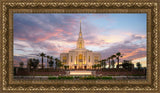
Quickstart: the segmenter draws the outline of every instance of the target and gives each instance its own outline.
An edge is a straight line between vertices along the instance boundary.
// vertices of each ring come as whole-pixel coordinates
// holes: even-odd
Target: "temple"
[[[81,20],[80,22],[80,29],[79,36],[77,41],[77,45],[76,49],[73,49],[68,52],[70,53],[61,53],[60,56],[60,60],[62,61],[63,65],[69,66],[69,69],[92,69],[92,67],[94,64],[98,64],[98,61],[101,60],[101,56],[100,53],[96,52],[92,52],[92,51],[85,48],[84,40],[82,35],[81,26]]]

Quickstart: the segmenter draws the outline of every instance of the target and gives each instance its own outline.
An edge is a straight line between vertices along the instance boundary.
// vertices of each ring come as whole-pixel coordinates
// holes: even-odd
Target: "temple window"
[[[71,63],[72,61],[72,55],[71,57]]]
[[[81,53],[79,56],[79,62],[82,62],[83,60],[83,55]]]
[[[63,62],[66,62],[67,60],[66,56],[63,56]]]
[[[94,59],[95,62],[98,62],[98,56],[95,56]]]

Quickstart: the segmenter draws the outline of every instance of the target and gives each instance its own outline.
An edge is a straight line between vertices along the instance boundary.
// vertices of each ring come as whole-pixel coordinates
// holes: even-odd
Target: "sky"
[[[146,46],[147,18],[146,20],[147,15],[144,13],[140,13],[138,14],[134,13],[128,14],[130,13],[120,13],[122,14],[117,13],[111,14],[113,13],[93,14],[55,14],[47,13],[43,14],[37,13],[38,14],[20,13],[15,13],[13,18],[14,26],[13,24],[14,34],[14,66],[18,66],[20,61],[23,61],[25,65],[28,58],[39,58],[36,55],[42,52],[55,58],[60,58],[60,53],[67,52],[72,49],[76,49],[76,43],[80,29],[80,19],[81,21],[81,29],[85,44],[85,48],[94,51],[101,53],[102,58],[106,58],[120,51],[123,56],[120,61],[127,60],[131,60],[134,64],[137,62],[141,62],[143,67],[147,66],[146,65]]]

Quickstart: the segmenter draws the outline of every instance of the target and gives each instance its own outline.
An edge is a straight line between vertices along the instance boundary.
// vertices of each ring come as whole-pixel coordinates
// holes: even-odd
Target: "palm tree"
[[[137,62],[136,65],[138,68],[139,70],[141,67],[141,63],[139,62]]]
[[[49,59],[50,59],[49,64],[50,67],[52,67],[54,63],[53,58],[53,56],[50,56]]]
[[[47,57],[47,65],[48,67],[50,56],[49,55],[45,56]]]
[[[103,65],[104,67],[102,68],[106,68],[106,59],[101,60],[103,61]]]
[[[118,63],[117,68],[119,68],[119,58],[122,57],[121,53],[119,52],[117,53],[116,54],[117,61]]]
[[[93,67],[91,68],[96,69],[97,65],[95,64],[91,66]]]
[[[31,66],[33,66],[34,69],[36,69],[39,63],[39,59],[32,59],[31,63],[32,61]]]
[[[92,69],[95,69],[95,65],[92,65]]]
[[[132,62],[126,61],[122,63],[122,66],[123,68],[128,70],[131,71],[133,66],[135,65],[131,63]]]
[[[96,63],[95,65],[95,69],[97,69],[98,65]]]
[[[53,63],[55,62],[52,61],[47,62],[49,63],[49,66],[50,68],[53,67]]]
[[[117,57],[115,56],[117,55],[113,55],[111,56],[112,62],[111,60],[112,66],[113,69],[115,64],[114,58]]]
[[[39,63],[39,59],[34,59],[30,58],[31,59],[28,59],[27,65],[28,63],[28,68],[30,71],[32,66],[35,70],[36,69]]]
[[[107,61],[109,61],[109,68],[110,70],[111,62],[110,61],[111,57],[109,57],[108,56]]]
[[[57,70],[58,58],[55,58],[55,62],[56,68]]]
[[[19,63],[21,69],[22,68],[23,68],[24,63],[22,62]]]
[[[53,60],[53,56],[50,56],[50,61],[52,61]]]
[[[97,64],[98,70],[101,66],[101,64]]]
[[[46,57],[46,53],[45,55],[43,52],[38,55],[38,56],[42,57],[42,70],[44,68],[43,63],[43,58]]]
[[[32,59],[28,59],[27,62],[27,66],[29,72],[31,69],[31,65]]]
[[[56,70],[58,66],[58,68],[64,67],[63,66],[63,65],[61,61],[57,58],[55,58],[56,64]]]
[[[100,61],[98,61],[101,66],[103,66],[103,63],[101,59]],[[98,63],[97,66],[99,67]]]
[[[105,68],[106,66],[106,59],[102,59],[104,60],[99,61],[102,67]]]

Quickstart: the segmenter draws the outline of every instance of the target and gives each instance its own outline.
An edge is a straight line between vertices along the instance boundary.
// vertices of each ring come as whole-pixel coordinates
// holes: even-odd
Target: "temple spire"
[[[81,19],[80,21],[80,33],[81,31]]]
[[[82,38],[81,26],[81,19],[80,21],[80,27],[79,38]]]
[[[81,25],[81,19],[80,22],[80,28],[79,37],[77,41],[77,48],[81,49],[84,48],[84,41],[82,36]]]

